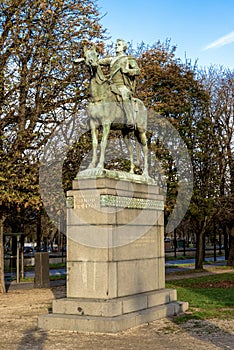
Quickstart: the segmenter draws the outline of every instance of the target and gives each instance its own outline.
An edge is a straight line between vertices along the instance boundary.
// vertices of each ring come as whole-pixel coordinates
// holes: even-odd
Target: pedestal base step
[[[167,304],[154,307],[136,312],[114,317],[86,316],[81,316],[62,314],[51,314],[44,316],[40,316],[38,319],[38,327],[44,330],[52,330],[75,331],[87,332],[104,333],[116,333],[130,328],[162,318],[179,314],[187,310],[188,306],[188,303],[178,302],[172,302]]]
[[[129,296],[105,300],[100,299],[78,298],[66,298],[54,300],[52,309],[54,313],[44,316],[40,316],[38,320],[38,327],[46,330],[62,330],[92,332],[115,333],[151,321],[168,316],[176,315],[185,311],[188,309],[188,303],[178,302],[176,290],[172,289],[161,289],[149,292],[141,293]]]
[[[86,298],[66,298],[54,300],[53,303],[52,312],[56,314],[64,314],[82,316],[90,316],[113,317],[119,316],[130,313],[158,306],[177,301],[177,291],[173,289],[165,289],[154,290],[149,292],[140,293],[128,296],[108,299]]]

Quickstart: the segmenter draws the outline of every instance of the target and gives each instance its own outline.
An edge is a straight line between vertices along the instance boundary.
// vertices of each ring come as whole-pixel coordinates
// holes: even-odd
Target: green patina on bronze
[[[123,196],[108,195],[102,194],[100,197],[100,201],[101,207],[110,207],[134,209],[138,209],[159,210],[163,210],[164,208],[164,202],[161,200],[144,199],[140,198],[123,197]]]
[[[126,54],[127,45],[124,40],[118,39],[116,43],[116,56],[99,59],[94,45],[90,48],[84,47],[84,58],[80,58],[74,61],[76,63],[85,62],[90,69],[90,92],[91,98],[88,107],[88,112],[92,136],[93,153],[92,160],[88,168],[91,169],[97,168],[104,169],[105,154],[108,138],[111,129],[121,130],[124,139],[128,148],[130,157],[130,173],[134,174],[133,149],[130,136],[133,132],[137,140],[137,147],[142,146],[144,158],[143,173],[143,177],[148,177],[148,151],[146,134],[147,122],[147,111],[142,101],[138,99],[134,96],[135,88],[135,78],[141,73],[135,58]],[[99,161],[97,156],[98,138],[98,134],[100,124],[103,128],[100,153]],[[102,70],[101,66],[109,66],[109,79],[105,76]],[[139,154],[139,148],[136,153]]]

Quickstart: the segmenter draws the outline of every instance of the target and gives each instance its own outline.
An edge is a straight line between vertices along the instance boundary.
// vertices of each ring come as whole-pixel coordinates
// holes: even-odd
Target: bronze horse
[[[146,134],[147,120],[147,111],[142,101],[136,98],[132,98],[131,104],[134,109],[135,119],[135,130],[127,125],[125,113],[121,101],[118,101],[116,94],[111,91],[110,84],[108,80],[105,76],[98,62],[98,55],[94,46],[90,49],[85,48],[84,51],[85,62],[90,69],[90,88],[91,100],[88,106],[88,113],[90,120],[90,125],[92,136],[92,145],[93,149],[92,160],[88,168],[104,168],[105,153],[108,137],[111,129],[114,130],[121,130],[124,139],[128,148],[130,159],[130,173],[134,173],[133,150],[130,138],[130,133],[134,133],[135,137],[142,146],[144,157],[143,177],[144,176],[148,177],[148,151]],[[103,130],[100,153],[100,157],[98,162],[97,156],[98,138],[99,126],[102,126]]]

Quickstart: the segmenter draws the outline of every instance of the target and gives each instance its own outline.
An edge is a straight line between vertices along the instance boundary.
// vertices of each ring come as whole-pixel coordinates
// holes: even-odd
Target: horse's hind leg
[[[129,172],[133,174],[134,172],[134,166],[135,168],[134,164],[133,153],[133,148],[132,143],[129,136],[129,133],[124,133],[123,131],[123,136],[124,140],[129,152],[130,164],[130,170]]]
[[[136,161],[135,163],[137,167],[140,167],[141,161],[141,150],[140,141],[139,143],[138,139],[136,139],[136,144],[135,142],[136,146],[136,150],[135,148],[136,156]]]
[[[88,168],[88,169],[95,168],[96,166],[97,160],[97,156],[98,138],[98,128],[93,120],[91,118],[90,123],[92,139],[92,148],[93,152],[92,156],[92,160]]]
[[[103,133],[102,137],[101,146],[100,157],[99,162],[97,166],[99,168],[104,168],[105,152],[107,144],[107,142],[110,130],[111,123],[110,122],[103,124]]]
[[[147,139],[145,131],[141,130],[138,130],[137,137],[142,146],[144,158],[144,165],[143,174],[141,175],[148,177],[148,152]]]

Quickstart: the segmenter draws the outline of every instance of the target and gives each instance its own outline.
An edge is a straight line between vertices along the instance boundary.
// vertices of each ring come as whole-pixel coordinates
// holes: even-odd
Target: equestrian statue
[[[73,63],[79,63],[84,61],[89,68],[90,74],[90,91],[91,99],[88,105],[88,113],[92,137],[93,154],[91,163],[87,169],[99,168],[104,169],[105,153],[110,130],[121,130],[124,139],[128,148],[130,160],[130,173],[134,174],[134,168],[133,149],[130,137],[133,133],[138,142],[142,147],[144,157],[143,176],[148,177],[148,152],[146,132],[147,124],[147,111],[142,101],[134,96],[136,80],[136,76],[140,75],[140,70],[135,57],[126,55],[127,45],[124,40],[118,39],[116,43],[116,56],[99,59],[98,54],[94,45],[90,48],[84,47],[84,58],[77,58]],[[98,134],[100,125],[103,129],[100,150],[100,156],[98,161],[97,149],[98,145]],[[105,76],[102,70],[102,66],[109,66],[109,79]]]

